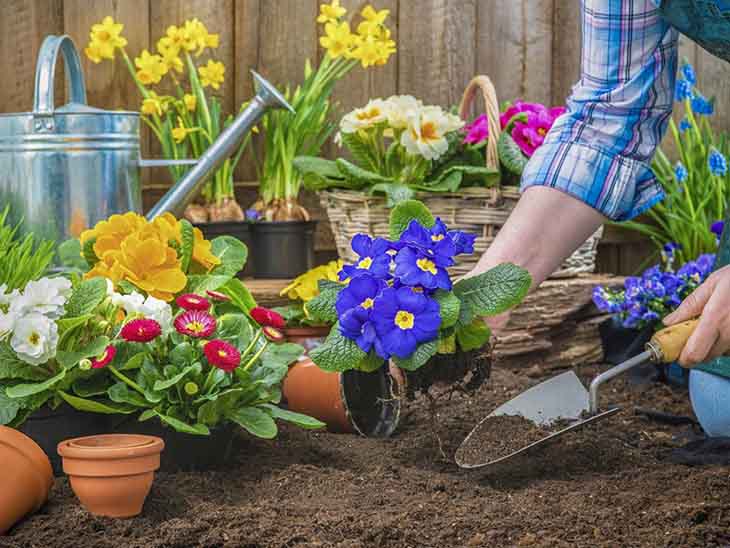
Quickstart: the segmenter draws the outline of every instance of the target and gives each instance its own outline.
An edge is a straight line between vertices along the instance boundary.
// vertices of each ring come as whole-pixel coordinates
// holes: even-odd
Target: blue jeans
[[[695,413],[702,427],[709,437],[730,437],[730,378],[728,378],[698,370],[692,370],[690,374],[689,387],[691,402]]]

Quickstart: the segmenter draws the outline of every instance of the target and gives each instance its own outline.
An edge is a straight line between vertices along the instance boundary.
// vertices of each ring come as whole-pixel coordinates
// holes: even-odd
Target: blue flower
[[[678,182],[682,183],[686,180],[688,176],[688,172],[684,165],[680,162],[677,162],[675,166],[675,176]]]
[[[433,242],[437,242],[442,241],[446,238],[450,239],[454,246],[455,250],[455,255],[462,254],[470,254],[474,252],[474,242],[477,235],[456,230],[449,231],[446,225],[442,222],[440,218],[436,218],[435,224],[430,230],[430,237]]]
[[[370,236],[363,234],[358,234],[353,237],[351,247],[358,255],[358,261],[353,265],[345,265],[340,272],[339,276],[342,280],[363,274],[368,273],[380,279],[387,279],[390,275],[391,256],[387,254],[391,246],[389,242],[382,238],[377,238],[373,240]]]
[[[692,65],[688,63],[684,63],[681,68],[682,73],[689,84],[694,85],[696,84],[696,75]]]
[[[412,220],[406,230],[402,233],[398,243],[398,248],[402,250],[405,247],[415,248],[419,251],[432,257],[438,257],[440,262],[446,266],[450,266],[454,264],[453,258],[457,251],[456,246],[453,241],[449,236],[445,226],[440,220],[429,230],[424,227],[416,220]]]
[[[452,284],[446,267],[451,266],[453,260],[448,257],[434,253],[429,253],[430,249],[423,250],[416,247],[405,246],[396,254],[394,275],[403,285],[414,286],[419,285],[427,289],[433,289],[440,288],[446,290],[451,290]]]
[[[724,228],[724,221],[722,220],[718,220],[711,224],[710,229],[710,231],[716,235],[718,239],[719,239],[721,235]]]
[[[661,255],[663,261],[669,270],[672,265],[675,258],[675,252],[683,247],[681,245],[675,242],[670,242],[665,244],[662,248]]]
[[[340,325],[340,331],[342,335],[355,341],[364,352],[369,352],[376,340],[374,326],[371,321],[371,315],[375,300],[387,286],[385,281],[375,278],[368,274],[362,274],[352,279],[347,287],[343,288],[338,295],[335,305]]]
[[[686,118],[682,118],[682,119],[679,124],[679,129],[681,133],[682,133],[691,128],[691,124],[689,120]]]
[[[692,97],[691,104],[691,108],[696,114],[707,115],[707,116],[712,115],[714,111],[714,107],[713,103],[702,96],[698,94]]]
[[[403,287],[399,289],[386,288],[375,301],[372,317],[380,348],[379,355],[385,359],[394,356],[405,359],[411,356],[419,344],[433,340],[437,338],[441,322],[438,302],[422,294],[415,293],[409,288]]]
[[[249,221],[256,221],[258,220],[260,216],[259,212],[255,209],[247,209],[245,212],[245,219]]]
[[[713,175],[720,176],[724,176],[727,172],[727,162],[723,154],[713,147],[709,155],[708,160],[708,165],[710,170]]]
[[[683,101],[686,99],[691,99],[693,96],[692,87],[691,83],[684,79],[677,79],[675,86],[675,99],[678,101]]]

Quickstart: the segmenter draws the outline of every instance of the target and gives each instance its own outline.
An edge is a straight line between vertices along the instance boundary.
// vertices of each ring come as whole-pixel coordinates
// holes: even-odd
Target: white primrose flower
[[[4,340],[13,331],[16,320],[16,316],[14,312],[2,312],[0,309],[0,341]]]
[[[462,127],[464,122],[459,118],[444,111],[439,106],[427,106],[408,115],[408,126],[401,136],[401,143],[409,153],[422,156],[426,159],[433,160],[437,159],[448,150],[448,142],[446,138],[446,134]]]
[[[20,296],[20,292],[16,289],[9,293],[7,291],[7,285],[3,283],[0,287],[0,307],[6,307],[10,305],[12,301],[16,299]]]
[[[169,333],[173,328],[173,320],[172,309],[168,303],[159,299],[149,296],[146,298],[138,292],[134,292],[128,295],[123,295],[116,293],[111,296],[111,301],[114,306],[124,309],[127,315],[136,315],[155,320],[160,324],[163,334]]]
[[[56,278],[42,278],[36,281],[29,281],[21,294],[10,301],[10,309],[18,317],[23,317],[29,314],[37,313],[56,320],[64,315],[64,307],[71,294],[72,288],[71,282],[67,278],[58,277]]]
[[[141,314],[141,310],[145,300],[144,296],[137,292],[134,292],[128,295],[124,295],[114,292],[111,296],[111,302],[115,307],[123,309],[128,315]]]
[[[393,129],[405,129],[408,125],[408,115],[421,109],[424,105],[421,101],[410,95],[396,95],[390,97],[385,101],[386,107],[386,115],[389,127]]]
[[[340,124],[340,129],[342,133],[349,134],[372,127],[382,122],[386,121],[386,116],[387,104],[381,99],[373,99],[367,103],[365,107],[354,110],[343,117]]]
[[[10,343],[11,347],[22,361],[34,365],[40,365],[55,357],[58,340],[58,329],[56,324],[53,320],[38,312],[33,312],[15,321],[13,333]]]

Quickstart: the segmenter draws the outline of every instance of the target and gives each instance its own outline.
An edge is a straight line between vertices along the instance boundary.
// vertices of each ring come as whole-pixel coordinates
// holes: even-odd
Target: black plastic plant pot
[[[129,415],[121,418],[117,416],[115,425],[112,429],[113,433],[150,435],[162,438],[165,444],[165,448],[161,455],[161,468],[167,472],[192,471],[201,471],[220,468],[229,463],[232,453],[232,447],[237,427],[228,423],[211,429],[209,437],[182,433],[164,425],[157,419],[153,418],[140,423],[134,415]]]
[[[436,354],[422,367],[414,371],[405,371],[407,387],[407,397],[414,400],[418,393],[426,393],[432,385],[438,385],[462,388],[470,392],[477,390],[490,377],[492,364],[492,359],[490,349],[486,347],[482,349],[465,352],[460,350],[450,354]]]
[[[55,409],[45,406],[41,408],[28,418],[18,429],[36,442],[43,450],[49,458],[55,476],[63,475],[61,459],[57,452],[57,447],[59,443],[67,439],[109,433],[113,423],[111,415],[78,411],[67,404],[63,404]]]
[[[645,345],[651,338],[655,330],[654,324],[648,325],[642,329],[627,328],[622,326],[619,318],[612,317],[599,324],[599,333],[601,340],[604,356],[604,362],[613,365],[617,365],[637,355],[645,350]]]
[[[314,266],[314,232],[316,225],[316,221],[285,221],[281,222],[259,222],[251,225],[252,237],[252,257],[254,273],[257,278],[279,279],[287,279],[296,277]]]
[[[388,437],[393,434],[399,424],[401,408],[402,392],[403,387],[391,373],[385,365],[374,372],[369,373],[353,370],[342,373],[341,380],[342,395],[350,421],[357,432],[368,437]]]
[[[224,222],[216,222],[196,223],[195,226],[201,230],[205,238],[209,240],[219,236],[228,235],[233,237],[241,241],[247,246],[249,253],[248,259],[240,275],[246,277],[253,277],[255,274],[251,256],[252,252],[252,246],[251,223],[243,221],[226,221]]]

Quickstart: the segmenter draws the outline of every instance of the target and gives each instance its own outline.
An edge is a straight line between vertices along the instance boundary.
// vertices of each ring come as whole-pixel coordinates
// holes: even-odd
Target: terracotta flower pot
[[[287,327],[282,330],[288,342],[299,344],[305,348],[305,352],[308,352],[321,344],[326,338],[331,330],[331,326],[305,326],[301,327]]]
[[[282,386],[283,395],[290,410],[314,417],[325,423],[332,432],[357,433],[365,436],[378,437],[389,437],[395,430],[399,421],[402,395],[404,389],[402,376],[388,368],[381,368],[371,374],[358,371],[348,371],[344,373],[328,372],[321,370],[308,357],[291,366]]]
[[[132,434],[107,434],[72,439],[61,442],[58,447],[58,452],[63,459],[63,469],[69,477],[71,486],[83,506],[90,512],[96,515],[120,518],[136,516],[140,513],[153,481],[155,471],[160,467],[160,454],[164,447],[164,441],[157,437]]]
[[[2,467],[2,487],[0,491],[0,536],[6,533],[15,523],[28,514],[38,510],[46,501],[53,483],[53,474],[48,457],[38,445],[27,436],[11,428],[0,426],[0,463]]]

